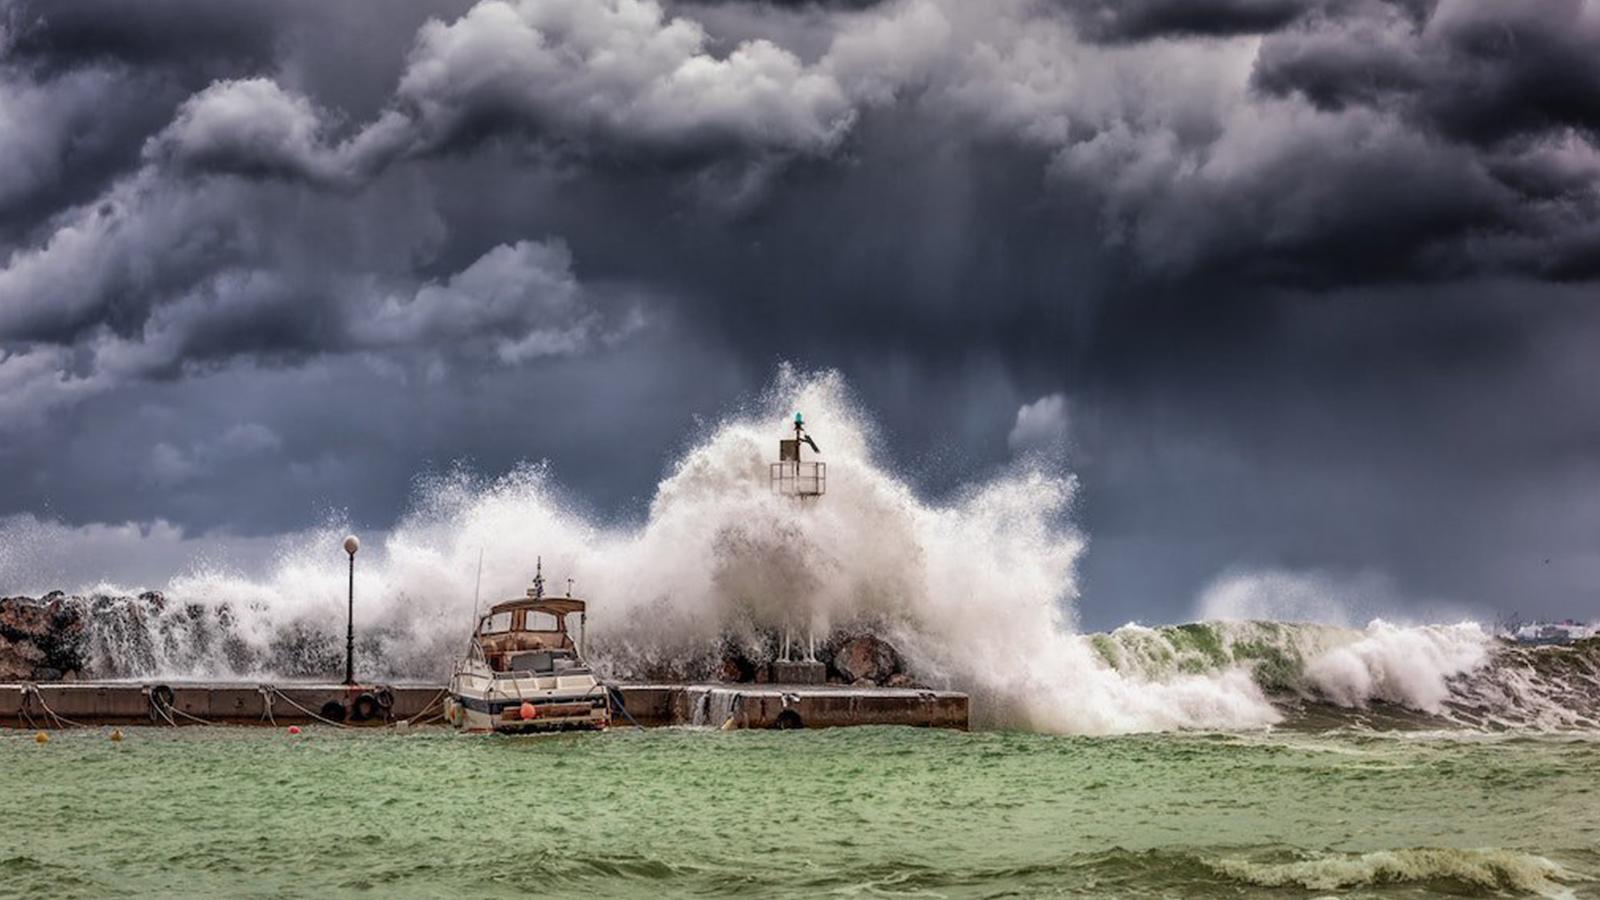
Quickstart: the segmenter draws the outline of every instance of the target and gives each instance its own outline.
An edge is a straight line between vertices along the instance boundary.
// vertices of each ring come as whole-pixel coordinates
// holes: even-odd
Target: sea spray
[[[1486,660],[1483,633],[1465,634],[1469,647],[1444,646],[1423,631],[1259,627],[1253,632],[1124,628],[1106,637],[1074,634],[1075,569],[1087,543],[1069,520],[1076,480],[1035,456],[935,503],[920,497],[882,461],[873,426],[838,374],[801,375],[785,370],[764,397],[712,426],[670,466],[640,523],[603,524],[562,491],[547,465],[526,465],[489,480],[459,469],[419,481],[413,508],[386,534],[365,544],[356,564],[358,672],[369,679],[441,678],[463,646],[471,621],[473,586],[481,555],[484,603],[522,594],[538,556],[556,591],[575,578],[576,594],[590,600],[590,640],[595,663],[611,677],[707,677],[730,640],[752,659],[771,658],[775,631],[866,627],[898,644],[917,679],[973,693],[975,724],[1090,733],[1263,726],[1282,719],[1271,698],[1286,691],[1355,706],[1377,699],[1440,709],[1454,684]],[[158,607],[96,602],[90,675],[128,677],[315,677],[337,669],[346,588],[338,522],[287,543],[262,579],[205,567],[172,579]],[[830,472],[826,497],[803,501],[773,495],[767,474],[783,424],[798,408],[813,422]],[[1418,647],[1439,653],[1412,661]]]

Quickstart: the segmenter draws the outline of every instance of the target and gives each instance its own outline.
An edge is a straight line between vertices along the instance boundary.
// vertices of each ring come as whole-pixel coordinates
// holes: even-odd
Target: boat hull
[[[459,730],[468,733],[495,733],[522,734],[574,730],[602,730],[609,726],[610,714],[604,695],[569,698],[554,697],[523,700],[489,700],[468,694],[452,694],[445,700],[446,719]],[[532,707],[533,715],[525,718],[522,709],[525,703]]]

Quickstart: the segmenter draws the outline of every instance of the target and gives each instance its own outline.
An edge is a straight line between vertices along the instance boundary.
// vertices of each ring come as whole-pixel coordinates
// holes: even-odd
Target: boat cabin
[[[475,638],[487,664],[495,673],[532,673],[538,675],[578,674],[588,671],[579,654],[586,617],[584,601],[568,598],[528,598],[497,604],[480,620]],[[578,615],[579,642],[575,643],[568,629],[568,616]]]

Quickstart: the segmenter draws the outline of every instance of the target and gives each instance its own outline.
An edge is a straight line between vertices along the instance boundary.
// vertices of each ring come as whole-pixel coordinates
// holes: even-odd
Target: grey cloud
[[[428,347],[437,350],[465,342],[488,341],[494,356],[511,365],[540,357],[572,354],[590,347],[606,329],[600,314],[573,275],[571,254],[563,242],[524,242],[496,247],[444,282],[424,284],[410,298],[389,297],[357,316],[351,327],[353,341],[363,347]],[[635,314],[616,327],[627,328],[638,322]]]
[[[1534,5],[1499,5],[1443,0],[1421,21],[1415,21],[1401,9],[1378,3],[1356,4],[1354,15],[1319,17],[1265,39],[1253,78],[1259,88],[1275,94],[1299,93],[1324,109],[1354,105],[1385,106],[1403,112],[1419,126],[1455,139],[1477,143],[1493,143],[1554,129],[1579,128],[1593,134],[1600,121],[1600,64],[1593,49],[1600,40],[1600,19],[1583,0],[1566,0]]]
[[[327,186],[353,180],[352,174],[327,144],[327,113],[316,108],[307,98],[289,93],[269,78],[217,81],[185,102],[170,125],[144,145],[145,158],[192,173],[288,178]]]
[[[1571,508],[1543,523],[1536,513],[1591,480],[1596,413],[1588,294],[1600,269],[1599,167],[1586,50],[1597,42],[1585,6],[1244,0],[1081,2],[574,3],[569,0],[244,3],[231,23],[214,3],[11,2],[19,21],[0,67],[0,114],[35,126],[0,134],[19,163],[0,175],[0,467],[0,515],[21,510],[74,523],[166,519],[182,532],[297,530],[331,510],[380,529],[407,503],[412,477],[465,459],[486,472],[549,457],[561,481],[608,514],[635,515],[678,442],[768,380],[778,360],[841,368],[877,417],[897,470],[936,495],[1005,465],[1046,417],[1038,399],[1070,395],[1072,463],[1082,482],[1090,624],[1120,624],[1131,606],[1182,616],[1196,590],[1229,567],[1391,572],[1399,594],[1483,599],[1518,583],[1553,609],[1587,564],[1529,574],[1523,556],[1569,552],[1593,516]]]
[[[50,74],[77,67],[116,64],[189,70],[199,77],[213,77],[242,63],[256,68],[270,62],[285,20],[268,5],[195,3],[190,0],[143,0],[136,11],[116,0],[8,0],[4,10],[7,55]]]
[[[603,300],[577,283],[568,249],[559,241],[518,241],[490,248],[464,268],[437,281],[419,277],[411,267],[414,254],[436,252],[436,224],[403,195],[371,191],[354,211],[339,197],[245,180],[172,181],[158,169],[148,169],[64,221],[42,246],[15,254],[0,272],[0,338],[22,348],[0,363],[0,372],[38,392],[57,388],[64,403],[130,379],[175,378],[245,358],[279,362],[326,353],[395,352],[478,365],[491,359],[507,365],[580,351],[599,341],[617,340],[639,326],[643,312],[625,290]],[[48,346],[75,347],[88,372],[49,380],[38,370],[44,360],[62,358]],[[367,227],[371,217],[388,215],[396,222],[379,237]],[[343,255],[323,258],[337,247]]]
[[[219,436],[198,441],[189,447],[180,447],[166,441],[157,442],[150,452],[145,471],[149,480],[159,487],[171,488],[265,456],[277,453],[283,447],[283,440],[274,430],[258,422],[243,422],[230,425]]]
[[[556,153],[615,160],[636,157],[717,167],[719,155],[759,166],[762,157],[827,155],[847,136],[863,105],[890,102],[901,88],[920,79],[949,39],[949,24],[935,3],[915,0],[843,20],[824,58],[811,65],[768,39],[748,38],[720,54],[712,52],[705,28],[693,20],[671,16],[657,3],[581,3],[568,0],[484,0],[453,21],[430,20],[421,27],[387,109],[335,147],[328,138],[334,127],[327,112],[266,78],[216,82],[186,102],[171,125],[147,147],[147,155],[199,172],[299,179],[324,186],[350,185],[370,177],[400,159],[460,151],[498,137],[522,140]]]
[[[486,0],[452,23],[431,22],[423,27],[397,90],[398,105],[412,117],[424,147],[446,147],[503,123],[580,142],[591,134],[670,148],[686,144],[734,142],[802,151],[827,149],[849,126],[853,110],[839,85],[824,73],[809,71],[794,55],[766,41],[745,42],[720,59],[706,53],[704,29],[688,19],[669,19],[657,4],[534,0],[515,3]]]

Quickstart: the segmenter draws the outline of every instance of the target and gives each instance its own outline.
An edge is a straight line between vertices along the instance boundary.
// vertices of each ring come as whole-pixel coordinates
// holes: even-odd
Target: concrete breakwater
[[[177,726],[207,724],[280,725],[325,722],[370,726],[435,720],[443,691],[440,685],[416,684],[387,685],[196,683],[103,683],[0,684],[0,727],[47,729],[80,726],[151,724]],[[918,689],[816,685],[626,684],[610,687],[618,728],[634,723],[644,727],[687,725],[734,728],[805,728],[862,725],[894,725],[964,729],[968,727],[968,698],[964,693]]]

